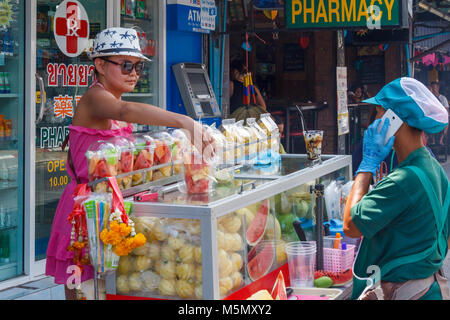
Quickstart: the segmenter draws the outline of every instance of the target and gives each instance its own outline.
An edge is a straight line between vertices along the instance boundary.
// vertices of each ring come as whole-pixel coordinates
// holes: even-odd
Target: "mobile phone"
[[[384,124],[386,118],[390,119],[389,120],[389,126],[385,136],[385,140],[384,143],[385,145],[389,139],[394,135],[403,123],[403,122],[395,113],[395,112],[390,109],[388,109],[384,114],[382,118],[378,128],[378,132],[380,132]]]

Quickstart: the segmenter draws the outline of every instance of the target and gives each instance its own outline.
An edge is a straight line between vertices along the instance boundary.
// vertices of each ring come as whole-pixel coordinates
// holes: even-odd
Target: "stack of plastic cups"
[[[314,277],[316,254],[316,241],[298,241],[286,244],[286,252],[288,260],[289,273],[290,277],[290,283],[291,287],[299,288],[312,287],[314,286]]]

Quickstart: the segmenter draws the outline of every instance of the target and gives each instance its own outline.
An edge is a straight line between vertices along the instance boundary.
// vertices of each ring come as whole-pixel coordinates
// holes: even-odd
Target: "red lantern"
[[[304,50],[308,47],[310,42],[310,38],[306,36],[302,36],[299,41],[300,43],[301,48]]]

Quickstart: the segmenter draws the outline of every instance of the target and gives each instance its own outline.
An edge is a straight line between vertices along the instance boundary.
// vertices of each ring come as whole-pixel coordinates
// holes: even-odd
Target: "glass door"
[[[160,31],[160,1],[147,0],[127,1],[121,1],[120,16],[120,21],[121,27],[136,29],[140,40],[141,50],[151,61],[147,63],[133,92],[123,95],[124,100],[135,101],[159,106],[161,102],[159,95],[160,71],[159,67],[160,63],[159,49],[160,45],[159,33]],[[146,125],[135,125],[135,131],[139,132],[157,129]]]
[[[22,274],[24,269],[23,262],[23,240],[24,236],[23,219],[23,195],[24,131],[23,127],[24,119],[24,68],[25,60],[24,56],[25,20],[25,1],[0,1],[0,282]]]
[[[37,0],[36,55],[36,123],[35,198],[35,261],[45,259],[54,215],[61,195],[65,187],[71,181],[66,171],[67,152],[62,151],[61,146],[68,132],[77,103],[92,81],[94,74],[94,67],[84,51],[77,56],[77,38],[82,38],[89,25],[89,39],[93,40],[98,32],[105,28],[107,20],[106,0],[82,0],[70,2],[58,0]],[[64,23],[54,24],[55,19]],[[74,24],[78,26],[75,30],[71,28]],[[87,18],[82,14],[87,14]]]

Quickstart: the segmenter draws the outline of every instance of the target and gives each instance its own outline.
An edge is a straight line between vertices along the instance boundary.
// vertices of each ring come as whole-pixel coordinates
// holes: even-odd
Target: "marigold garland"
[[[105,228],[101,233],[100,237],[104,244],[109,244],[113,246],[113,251],[119,256],[125,256],[135,249],[142,246],[146,243],[146,237],[141,233],[136,234],[134,228],[134,222],[130,219],[128,219],[128,225],[122,222],[121,213],[117,211],[111,214],[110,221],[109,230]]]

